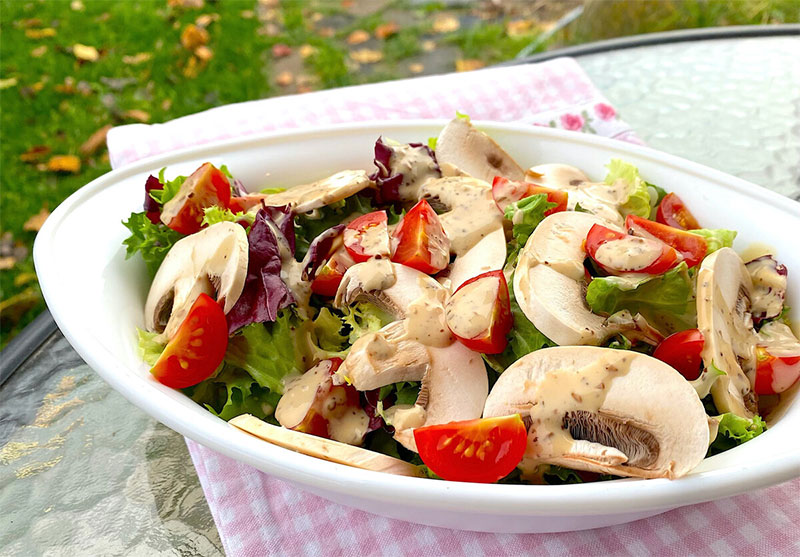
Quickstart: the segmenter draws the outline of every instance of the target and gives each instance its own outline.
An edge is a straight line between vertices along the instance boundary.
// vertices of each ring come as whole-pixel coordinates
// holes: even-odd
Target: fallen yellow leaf
[[[147,52],[143,52],[133,55],[125,55],[122,59],[125,64],[132,65],[137,65],[148,61],[152,59],[153,55]]]
[[[485,67],[485,62],[477,59],[459,59],[455,61],[456,71],[459,72],[464,72],[476,70]]]
[[[204,62],[205,62],[213,58],[213,51],[208,47],[203,45],[198,47],[194,51],[194,55],[199,59]]]
[[[137,109],[133,109],[126,111],[123,115],[124,117],[140,121],[145,123],[149,121],[151,117],[150,113],[143,110]]]
[[[399,31],[399,26],[394,22],[389,22],[384,24],[378,25],[375,30],[375,36],[378,38],[383,40],[395,34]]]
[[[26,29],[25,34],[27,38],[36,39],[51,37],[55,36],[57,32],[54,28],[43,28],[41,29]]]
[[[294,82],[294,76],[291,72],[287,71],[283,71],[276,76],[275,80],[278,85],[282,87],[286,87],[290,85]]]
[[[79,152],[84,155],[90,155],[97,151],[105,142],[108,131],[111,129],[112,125],[105,125],[93,133],[79,148]]]
[[[19,287],[31,282],[35,281],[37,278],[36,274],[32,272],[24,272],[17,275],[14,279],[14,286]]]
[[[240,12],[240,17],[243,19],[252,19],[255,15],[254,11],[252,10],[244,10]]]
[[[355,61],[361,64],[369,64],[381,61],[383,57],[383,53],[380,50],[364,49],[357,50],[350,52],[350,58]]]
[[[85,8],[84,3],[80,0],[72,0],[70,4],[70,8],[74,11],[83,11]]]
[[[47,164],[47,170],[54,172],[58,172],[75,173],[79,172],[81,165],[81,161],[77,156],[71,155],[58,155],[50,158]]]
[[[46,53],[48,49],[47,45],[40,45],[32,50],[31,52],[31,56],[37,58],[42,56]]]
[[[30,231],[39,231],[50,214],[49,210],[45,207],[42,207],[40,211],[36,214],[27,219],[23,226],[23,230]]]
[[[37,145],[30,148],[24,153],[20,154],[20,160],[27,163],[35,163],[40,161],[44,159],[51,151],[50,147],[43,145]]]
[[[423,51],[427,52],[431,52],[436,49],[436,42],[432,40],[426,40],[421,43],[421,44]]]
[[[455,31],[460,28],[460,21],[455,17],[447,15],[441,15],[436,17],[433,23],[433,31],[437,33],[446,33]]]
[[[408,67],[410,72],[416,74],[418,74],[424,71],[424,65],[421,63],[411,63]]]
[[[220,15],[216,13],[210,14],[203,14],[199,16],[196,20],[196,25],[203,27],[208,27],[211,23],[220,19]]]
[[[367,31],[359,29],[360,30],[355,30],[347,37],[346,42],[351,45],[356,45],[364,43],[370,39],[370,35]]]
[[[0,90],[6,89],[17,85],[19,80],[15,77],[12,78],[10,78],[0,79]]]
[[[193,50],[199,46],[207,44],[209,36],[208,32],[204,29],[193,24],[188,24],[183,30],[181,34],[181,44],[188,50]]]
[[[196,78],[202,68],[198,58],[194,56],[191,56],[186,63],[182,71],[183,75],[188,78]]]
[[[94,47],[77,43],[72,47],[72,51],[75,57],[80,60],[93,62],[99,59],[99,51]]]
[[[0,270],[8,270],[12,268],[16,264],[17,260],[12,256],[5,256],[0,258]]]
[[[335,34],[335,29],[331,27],[319,27],[321,28],[317,29],[317,33],[320,37],[325,38],[330,38],[334,36]]]
[[[506,31],[509,37],[517,37],[531,34],[534,22],[531,20],[516,20],[514,21],[509,21],[506,25]]]
[[[298,51],[300,55],[303,59],[307,58],[316,52],[316,48],[309,44],[305,44],[300,47]]]

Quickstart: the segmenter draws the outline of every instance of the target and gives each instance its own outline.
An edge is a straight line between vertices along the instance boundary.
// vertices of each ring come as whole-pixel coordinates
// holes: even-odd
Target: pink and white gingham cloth
[[[753,493],[679,509],[629,524],[588,531],[553,534],[490,534],[434,528],[381,517],[330,502],[187,440],[190,453],[228,556],[297,555],[564,555],[640,555],[661,554],[730,555],[800,555],[800,479]],[[147,156],[212,141],[275,130],[379,119],[451,118],[457,110],[477,120],[512,121],[592,133],[638,143],[638,139],[573,59],[561,58],[540,64],[490,69],[475,72],[418,78],[228,105],[161,124],[123,126],[109,131],[108,144],[111,163],[115,169]]]

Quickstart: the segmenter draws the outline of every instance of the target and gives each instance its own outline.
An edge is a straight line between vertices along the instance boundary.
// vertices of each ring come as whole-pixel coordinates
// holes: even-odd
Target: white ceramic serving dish
[[[33,255],[42,290],[53,317],[76,351],[114,388],[147,413],[185,436],[316,494],[350,506],[391,517],[437,526],[493,532],[548,532],[585,529],[632,521],[678,507],[754,490],[800,476],[800,403],[791,405],[766,433],[742,446],[706,460],[688,476],[678,480],[622,480],[581,485],[549,486],[467,484],[402,477],[354,469],[319,460],[268,444],[228,425],[181,394],[156,382],[136,353],[136,326],[143,326],[143,308],[149,283],[140,257],[125,261],[122,243],[128,233],[121,223],[132,211],[141,211],[146,176],[167,165],[168,175],[189,174],[204,161],[225,165],[251,189],[306,183],[345,168],[371,169],[373,145],[379,134],[401,141],[421,141],[438,134],[445,121],[410,121],[359,124],[247,137],[179,151],[145,160],[102,176],[72,195],[53,212],[37,236]],[[590,135],[521,125],[477,123],[524,166],[558,161],[583,168],[593,179],[601,179],[610,158],[618,157],[637,165],[647,180],[679,194],[706,228],[727,227],[740,231],[735,245],[740,251],[754,241],[769,244],[790,271],[789,299],[796,322],[800,317],[800,260],[800,204],[768,190],[715,170],[650,149]]]

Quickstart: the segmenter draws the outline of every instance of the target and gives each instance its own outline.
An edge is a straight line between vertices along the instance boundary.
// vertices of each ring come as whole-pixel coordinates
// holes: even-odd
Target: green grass
[[[468,22],[474,6],[449,7],[436,1],[417,7],[401,0],[381,5],[383,9],[363,17],[350,16],[340,2],[284,0],[278,9],[278,17],[270,22],[278,33],[268,37],[266,22],[242,16],[242,12],[259,13],[256,0],[207,0],[201,10],[170,8],[166,0],[83,0],[83,11],[71,10],[69,0],[0,0],[0,77],[8,86],[0,91],[0,235],[10,232],[13,242],[31,249],[36,233],[23,230],[23,224],[43,207],[53,210],[69,194],[110,169],[104,148],[81,158],[82,166],[77,174],[55,174],[20,161],[20,155],[36,145],[48,146],[52,155],[79,155],[79,146],[99,127],[134,122],[125,114],[132,110],[146,111],[156,123],[224,104],[267,97],[285,92],[273,83],[271,47],[280,42],[296,47],[309,43],[317,49],[297,70],[312,75],[318,88],[336,87],[408,76],[408,60],[425,60],[421,42],[431,38],[439,44],[457,46],[460,58],[476,58],[490,64],[514,57],[538,35],[507,37],[504,17],[469,25],[446,35],[431,34],[431,22],[442,11]],[[549,44],[572,44],[620,35],[710,25],[792,22],[800,21],[800,0],[644,0],[636,2],[588,0],[584,15]],[[29,254],[9,270],[0,270],[0,348],[44,308]],[[358,28],[372,33],[379,24],[388,23],[399,9],[411,16],[396,35],[369,45],[383,52],[384,61],[355,70],[348,53],[363,46],[348,46],[346,36]],[[196,78],[185,77],[182,71],[191,54],[180,45],[181,30],[202,14],[216,14],[220,17],[208,26],[210,48],[215,55]],[[96,62],[79,63],[70,50],[77,43],[94,46],[102,53]],[[319,35],[314,19],[332,17],[344,22],[329,39]],[[40,39],[26,38],[26,29],[53,28],[56,36]],[[56,87],[69,78],[88,94],[59,92]],[[140,65],[125,64],[123,57],[147,52],[153,57]],[[41,56],[32,56],[32,50],[43,45],[47,48]]]

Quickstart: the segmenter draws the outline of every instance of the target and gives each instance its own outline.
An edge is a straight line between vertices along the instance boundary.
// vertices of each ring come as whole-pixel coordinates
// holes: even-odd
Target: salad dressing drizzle
[[[492,309],[498,293],[499,281],[484,279],[465,285],[457,293],[458,303],[451,305],[447,312],[447,323],[463,338],[475,338],[487,331],[492,324]]]
[[[405,332],[404,338],[415,340],[427,346],[446,347],[453,343],[454,339],[447,324],[445,316],[445,305],[448,292],[437,283],[429,281],[427,276],[418,278],[418,283],[423,289],[423,294],[418,298],[410,303],[406,311]]]
[[[420,187],[431,178],[436,178],[440,176],[436,161],[428,153],[427,149],[420,147],[413,147],[408,144],[392,145],[392,154],[390,158],[390,166],[394,172],[403,175],[403,180],[397,190],[401,201],[416,201]]]
[[[618,270],[635,271],[648,267],[661,255],[662,249],[658,243],[648,239],[634,236],[628,236],[622,239],[609,241],[599,246],[595,254],[595,259],[603,266]]]

